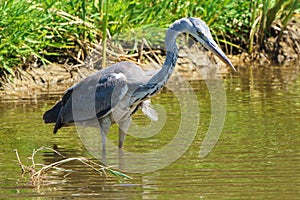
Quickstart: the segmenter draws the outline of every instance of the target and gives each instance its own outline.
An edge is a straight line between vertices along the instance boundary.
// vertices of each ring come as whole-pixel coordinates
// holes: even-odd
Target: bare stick
[[[22,171],[22,173],[23,175],[26,171],[24,166],[21,161],[19,156],[18,151],[17,149],[13,150],[15,151],[18,161]]]

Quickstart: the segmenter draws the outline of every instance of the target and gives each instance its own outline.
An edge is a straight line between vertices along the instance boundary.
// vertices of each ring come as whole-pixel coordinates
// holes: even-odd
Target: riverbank
[[[58,95],[57,99],[59,99],[65,90],[69,87],[75,84],[87,76],[99,70],[88,65],[71,66],[55,64],[53,65],[46,66],[35,68],[37,67],[32,67],[25,70],[17,70],[17,76],[11,81],[6,81],[2,82],[2,86],[0,92],[0,100],[25,100],[32,99],[47,98],[56,94]],[[189,56],[182,50],[175,69],[174,75],[171,76],[168,84],[176,84],[178,80],[178,75],[190,81],[191,81],[215,78],[217,76],[225,76],[229,73],[235,73],[229,71],[231,70],[220,61],[211,56],[205,51],[197,51],[197,56],[193,60],[189,54]],[[250,58],[242,54],[237,56],[229,56],[229,58],[233,63],[237,69],[236,75],[238,76],[241,70],[246,71],[242,68],[259,68],[261,67],[268,68],[268,65],[261,65],[257,62],[247,63],[244,61]],[[151,70],[160,69],[160,64],[152,60],[139,65],[145,70]],[[293,67],[300,66],[300,60],[295,60],[292,62],[286,63],[287,66],[283,67],[285,70],[289,68],[288,64]],[[119,60],[131,60],[124,57]],[[132,62],[138,63],[132,60]]]
[[[78,82],[85,77],[99,70],[100,68],[99,60],[95,60],[91,62],[72,66],[68,65],[56,64],[38,67],[32,66],[28,67],[26,70],[20,69],[16,70],[15,76],[12,80],[2,79],[0,94],[0,99],[12,100],[25,99],[33,99],[50,94],[60,93],[61,94],[69,87]],[[195,80],[207,78],[209,69],[210,68],[221,74],[227,73],[227,68],[219,61],[206,52],[196,47],[190,48],[185,47],[180,48],[178,62],[174,74],[178,74],[189,80]],[[145,70],[156,70],[160,68],[164,59],[163,55],[158,54],[159,51],[148,51],[143,53],[142,63],[139,59],[139,54],[130,55],[114,54],[114,59],[110,59],[109,65],[120,61],[128,61],[133,62],[140,66]],[[170,83],[176,81],[176,77],[172,75]],[[215,66],[222,66],[223,67],[217,67]]]
[[[6,74],[0,78],[0,99],[34,99],[44,95],[56,93],[61,94],[70,86],[76,83],[85,77],[101,69],[102,57],[100,52],[102,52],[102,46],[94,46],[90,51],[89,56],[83,61],[78,60],[79,64],[74,65],[66,59],[56,63],[47,65],[42,65],[38,59],[34,59],[24,67],[20,67],[15,70],[14,76]],[[300,43],[300,16],[291,20],[284,32],[280,30],[281,24],[276,24],[272,26],[271,35],[266,39],[265,46],[261,49],[257,48],[251,53],[241,53],[233,56],[229,56],[235,66],[242,67],[246,67],[274,65],[281,65],[286,64],[299,65]],[[211,76],[210,70],[214,71],[213,75],[220,74],[226,74],[229,70],[219,60],[214,58],[209,52],[198,46],[193,46],[188,44],[180,46],[179,57],[175,72],[189,80],[204,79],[209,78],[206,76]],[[108,42],[107,61],[107,66],[122,61],[130,61],[135,63],[140,66],[145,70],[158,70],[164,61],[164,51],[160,49],[155,50],[150,47],[140,49],[136,52],[126,51],[122,48],[115,46],[112,42]],[[170,79],[171,83],[177,79]]]

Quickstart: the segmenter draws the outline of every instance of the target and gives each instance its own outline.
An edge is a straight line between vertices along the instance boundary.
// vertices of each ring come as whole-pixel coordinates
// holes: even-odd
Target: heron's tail
[[[62,107],[62,102],[60,101],[58,102],[49,110],[44,113],[43,118],[44,122],[47,123],[56,123],[59,116],[60,111]]]

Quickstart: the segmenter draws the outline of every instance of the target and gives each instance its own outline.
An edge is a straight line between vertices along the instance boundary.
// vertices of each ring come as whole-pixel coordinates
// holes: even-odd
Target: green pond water
[[[69,173],[58,170],[52,170],[45,174],[42,181],[37,185],[32,185],[28,174],[22,175],[14,150],[17,149],[24,165],[31,165],[30,157],[33,150],[42,146],[52,148],[58,151],[66,157],[94,157],[79,137],[75,127],[62,128],[56,135],[52,134],[53,125],[45,125],[42,120],[42,114],[54,104],[61,96],[57,94],[46,94],[35,100],[2,101],[0,107],[1,128],[0,133],[0,199],[26,198],[30,199],[34,198],[45,199],[56,197],[70,197],[108,199],[281,199],[300,199],[300,70],[296,67],[279,67],[241,68],[239,73],[228,74],[223,80],[226,96],[226,116],[222,131],[214,148],[205,158],[199,159],[199,151],[209,128],[212,117],[212,110],[210,94],[205,81],[193,81],[192,84],[198,101],[200,112],[200,120],[194,137],[191,144],[178,159],[157,170],[144,173],[125,173],[134,179],[120,182],[113,176],[101,176],[82,163],[76,161],[64,164],[59,167],[73,171]],[[181,106],[174,93],[169,90],[165,90],[153,99],[153,104],[158,104],[165,109],[164,127],[155,134],[147,138],[137,138],[129,135],[125,142],[124,151],[146,153],[164,147],[175,135],[181,122]],[[58,154],[46,149],[35,156],[35,163],[49,164],[62,159]],[[121,161],[126,166],[126,159],[122,160],[121,152],[113,152],[105,157],[107,161],[116,160],[115,168],[119,169]],[[150,121],[139,112],[134,117],[134,123],[142,127],[149,125]],[[145,157],[138,162],[156,166],[161,161]],[[113,126],[108,137],[113,143],[117,143],[117,128]],[[179,146],[173,146],[175,156]],[[188,107],[190,102],[185,102]]]

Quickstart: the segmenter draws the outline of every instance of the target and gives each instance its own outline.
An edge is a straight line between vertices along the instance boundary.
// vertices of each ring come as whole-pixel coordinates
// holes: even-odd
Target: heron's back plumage
[[[52,108],[44,114],[44,119],[45,123],[56,123],[54,129],[54,133],[56,133],[58,129],[71,123],[88,121],[96,118],[95,116],[99,119],[104,117],[111,113],[114,108],[118,106],[120,111],[116,111],[115,118],[120,119],[127,113],[123,112],[130,112],[129,110],[123,111],[122,109],[129,107],[129,100],[131,96],[129,89],[133,91],[140,85],[141,85],[150,78],[144,72],[141,68],[134,64],[129,62],[121,62],[99,71],[84,79],[67,90],[62,99]],[[122,105],[118,105],[122,100]],[[138,81],[135,79],[141,79]]]

